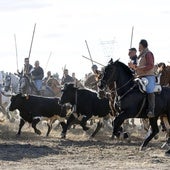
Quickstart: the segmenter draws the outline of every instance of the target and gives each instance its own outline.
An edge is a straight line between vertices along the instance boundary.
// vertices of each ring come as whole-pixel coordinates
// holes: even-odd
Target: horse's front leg
[[[123,130],[121,126],[123,124],[124,120],[128,119],[129,118],[127,113],[123,112],[121,113],[114,119],[113,124],[113,132],[112,137],[113,139],[115,135],[117,138],[119,138]],[[125,132],[123,137],[125,138],[128,138],[128,134],[126,133]]]
[[[157,123],[157,119],[159,118],[156,117],[154,118],[150,118],[149,120],[151,128],[151,132],[146,138],[142,144],[140,148],[140,150],[143,150],[144,146],[145,148],[149,142],[159,131],[158,124]]]

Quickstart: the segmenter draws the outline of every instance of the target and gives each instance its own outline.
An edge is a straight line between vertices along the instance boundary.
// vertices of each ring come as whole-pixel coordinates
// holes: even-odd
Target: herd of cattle
[[[7,95],[1,90],[1,96],[5,95],[10,97],[10,102],[7,107],[7,111],[12,112],[18,110],[20,117],[19,129],[17,135],[21,135],[21,130],[25,123],[26,122],[30,123],[35,132],[40,135],[41,131],[35,126],[42,120],[47,120],[48,132],[47,130],[46,136],[48,136],[52,128],[52,124],[57,120],[59,121],[62,128],[61,137],[65,139],[67,130],[74,124],[78,124],[84,129],[82,130],[86,131],[90,128],[86,125],[88,120],[94,116],[99,118],[95,132],[91,135],[93,138],[102,126],[104,119],[109,119],[112,114],[113,116],[108,97],[99,98],[97,92],[86,88],[78,88],[73,84],[65,84],[64,88],[63,88],[61,97],[47,97],[35,95],[25,95],[20,93],[13,95]]]
[[[21,135],[21,130],[25,123],[26,122],[30,123],[35,132],[40,136],[41,132],[36,126],[41,120],[47,120],[47,124],[48,128],[46,136],[48,136],[52,128],[52,124],[57,120],[59,121],[62,128],[61,137],[66,138],[67,131],[71,126],[75,124],[79,124],[85,132],[90,128],[87,125],[87,121],[94,117],[98,117],[98,122],[96,128],[91,136],[94,137],[103,125],[104,121],[109,122],[107,121],[113,120],[115,115],[115,111],[113,107],[113,103],[111,103],[110,97],[106,95],[104,97],[100,98],[97,92],[88,88],[78,88],[73,84],[65,84],[64,88],[62,89],[62,93],[60,97],[48,97],[33,95],[25,95],[20,93],[10,96],[10,102],[7,108],[7,112],[12,112],[18,110],[20,117],[19,129],[17,135]],[[1,90],[1,97],[5,94]],[[1,107],[1,111],[3,112],[3,107]],[[122,127],[119,131],[123,131]]]

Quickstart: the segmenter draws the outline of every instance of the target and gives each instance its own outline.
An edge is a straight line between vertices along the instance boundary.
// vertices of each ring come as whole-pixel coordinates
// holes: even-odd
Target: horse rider
[[[148,49],[148,42],[144,39],[142,39],[139,43],[139,49],[140,55],[139,53],[138,59],[139,61],[137,65],[133,64],[134,63],[129,63],[129,67],[135,70],[138,77],[144,77],[148,80],[148,84],[146,85],[146,89],[148,101],[149,106],[148,110],[149,110],[147,115],[150,119],[151,118],[155,117],[154,111],[155,107],[155,96],[154,91],[156,80],[154,72],[154,56],[152,52]]]
[[[77,79],[75,75],[75,72],[73,72],[72,75],[73,81],[74,79],[74,84],[76,84],[78,80]]]
[[[25,75],[29,75],[30,77],[30,73],[33,68],[33,67],[29,62],[29,58],[25,58],[24,61],[24,70],[23,70]]]
[[[130,61],[132,64],[137,65],[137,52],[136,48],[132,47],[134,48],[130,48],[128,54]],[[135,126],[134,119],[131,119],[132,126],[134,127]],[[135,70],[131,69],[131,70],[133,73],[134,74],[135,74]],[[128,120],[127,121],[128,123]]]
[[[36,90],[40,93],[41,88],[42,90],[42,80],[44,76],[44,72],[42,66],[41,68],[38,60],[36,62],[35,60],[34,66],[35,66],[32,72],[31,73],[32,76],[31,76],[36,88],[38,89]]]
[[[0,91],[3,86],[4,82],[3,83],[4,79],[4,75],[3,77],[4,73],[3,71],[0,71]]]
[[[128,56],[129,54],[130,61],[132,64],[137,65],[137,53],[136,55],[137,51],[136,48],[130,48],[129,51]],[[132,70],[134,73],[136,72],[132,69]]]
[[[49,71],[48,70],[47,75],[43,80],[43,81],[46,85],[50,79],[54,77],[51,75],[51,71]]]
[[[74,79],[69,75],[68,70],[69,69],[64,69],[63,77],[62,77],[61,81],[61,85],[64,85],[66,83],[74,83]]]
[[[33,70],[33,66],[29,63],[29,58],[25,58],[24,61],[24,67],[22,71],[20,73],[18,69],[17,71],[19,75],[23,75],[23,74],[29,77],[30,79],[32,68]]]

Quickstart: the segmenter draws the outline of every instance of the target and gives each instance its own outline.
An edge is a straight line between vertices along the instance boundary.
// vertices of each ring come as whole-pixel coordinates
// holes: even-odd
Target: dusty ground
[[[145,151],[139,151],[139,147],[144,137],[144,133],[140,130],[134,129],[130,129],[134,131],[131,135],[131,143],[123,142],[118,141],[110,139],[111,133],[109,129],[105,128],[101,130],[94,140],[89,140],[88,135],[85,135],[80,127],[77,126],[76,129],[72,129],[68,132],[67,139],[60,139],[60,129],[53,129],[50,135],[47,139],[45,136],[46,130],[46,126],[41,124],[40,123],[39,128],[43,131],[41,136],[34,134],[32,128],[29,128],[27,123],[22,131],[21,137],[15,137],[18,127],[18,123],[10,123],[6,121],[0,124],[0,169],[15,170],[15,169],[26,170],[41,170],[45,169],[52,170],[50,169],[58,170],[56,169],[64,170],[71,169],[78,170],[91,169],[95,170],[126,169],[130,170],[131,169],[143,169],[152,170],[157,169],[166,170],[164,169],[170,170],[170,157],[164,156],[165,150],[160,148],[164,140],[163,133],[158,140],[152,140],[148,147]]]

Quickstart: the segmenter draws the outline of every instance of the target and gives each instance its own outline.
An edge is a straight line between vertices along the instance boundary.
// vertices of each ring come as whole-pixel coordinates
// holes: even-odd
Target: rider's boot
[[[153,93],[149,93],[148,96],[148,104],[149,104],[148,108],[149,110],[147,115],[149,119],[150,118],[156,117],[155,116],[154,112],[155,106],[155,94]]]

